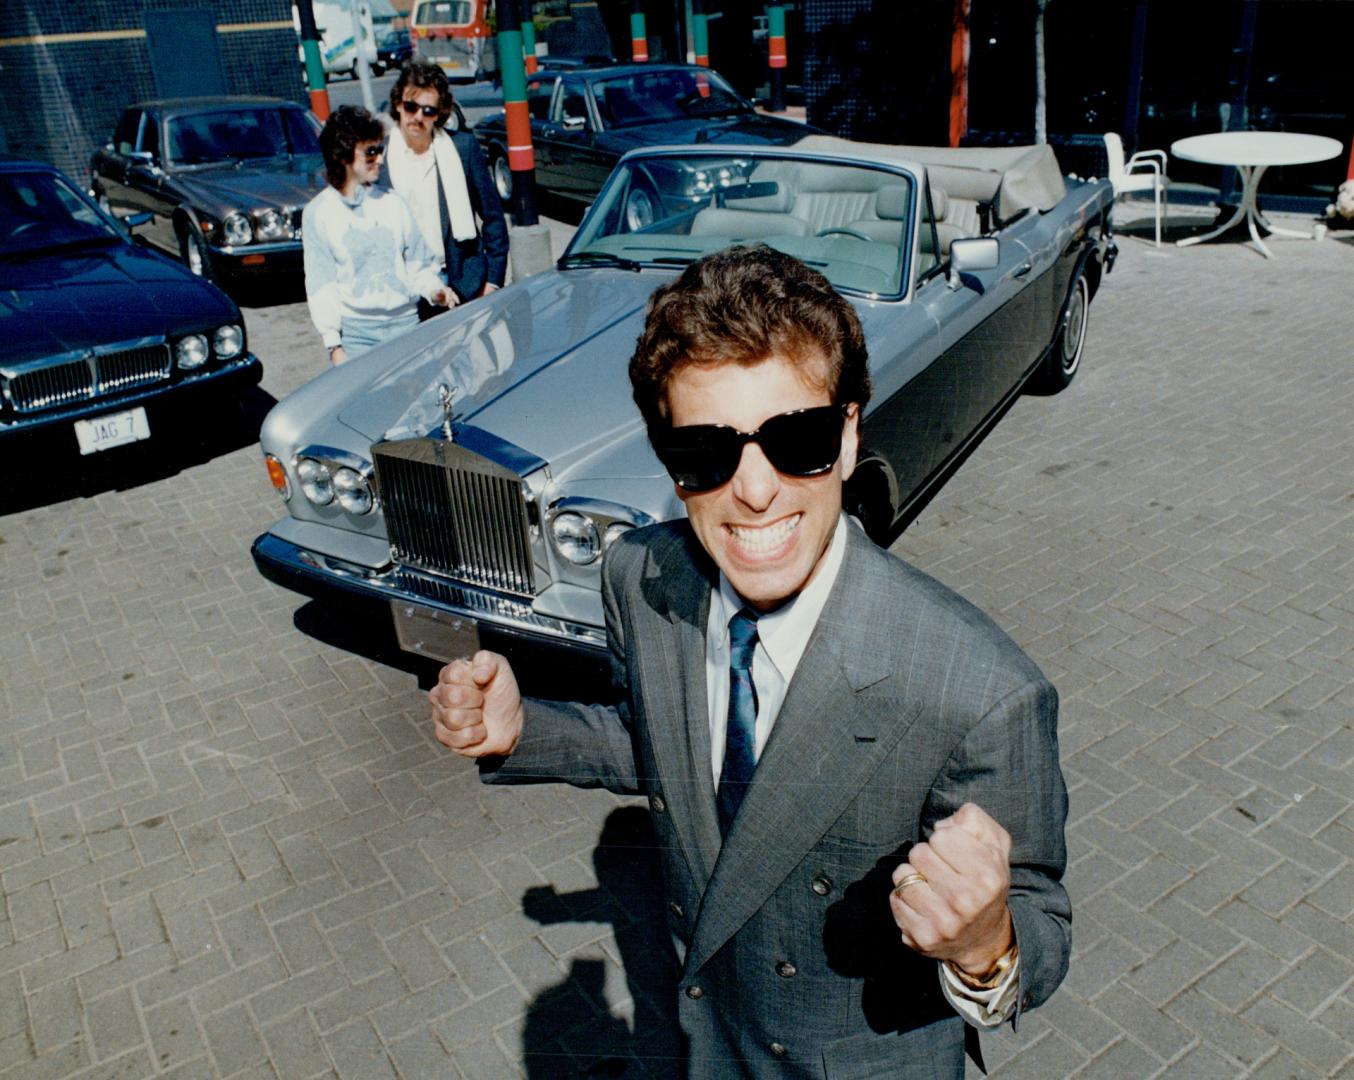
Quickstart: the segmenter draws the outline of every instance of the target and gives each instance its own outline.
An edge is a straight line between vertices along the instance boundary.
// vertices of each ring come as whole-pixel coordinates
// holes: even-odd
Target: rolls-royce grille
[[[26,413],[88,400],[145,384],[166,380],[170,376],[171,364],[170,351],[166,345],[160,344],[106,353],[90,359],[84,358],[19,373],[8,380],[9,397],[16,411]]]
[[[535,578],[527,509],[520,478],[510,470],[451,442],[417,438],[373,445],[378,490],[389,533],[393,558],[398,562],[503,592],[525,596],[535,595]]]

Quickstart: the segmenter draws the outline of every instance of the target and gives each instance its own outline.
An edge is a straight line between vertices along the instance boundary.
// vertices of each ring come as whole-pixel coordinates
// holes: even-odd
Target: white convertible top
[[[993,201],[1000,220],[1009,220],[1025,209],[1050,210],[1065,196],[1066,190],[1061,170],[1051,147],[1047,145],[996,147],[933,147],[858,142],[825,135],[809,135],[793,145],[793,150],[847,157],[874,157],[885,162],[924,166],[933,184],[956,196]]]

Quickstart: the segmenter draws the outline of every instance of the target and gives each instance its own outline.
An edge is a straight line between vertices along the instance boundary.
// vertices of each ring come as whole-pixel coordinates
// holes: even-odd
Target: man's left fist
[[[967,973],[981,979],[1012,946],[1014,937],[1007,899],[1009,890],[1011,838],[1004,828],[974,803],[966,803],[950,817],[937,821],[930,840],[912,847],[907,861],[893,872],[894,889],[890,902],[893,916],[902,933],[904,943],[922,955],[951,962]]]

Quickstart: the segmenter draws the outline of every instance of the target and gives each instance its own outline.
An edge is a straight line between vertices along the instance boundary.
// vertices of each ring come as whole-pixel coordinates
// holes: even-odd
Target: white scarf
[[[448,213],[453,238],[459,242],[474,240],[478,234],[463,167],[451,138],[444,130],[435,130],[432,149]],[[417,183],[425,159],[408,148],[401,133],[397,131],[392,133],[390,143],[395,152],[389,154],[388,168],[392,185],[397,190],[409,190]]]

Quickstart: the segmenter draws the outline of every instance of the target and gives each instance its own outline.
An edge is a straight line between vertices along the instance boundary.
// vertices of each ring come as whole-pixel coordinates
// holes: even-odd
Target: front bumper
[[[598,660],[606,650],[605,633],[600,627],[541,613],[530,602],[392,564],[376,570],[308,549],[271,532],[258,537],[250,550],[260,574],[277,584],[315,599],[375,600],[404,605],[429,614],[473,621],[478,627],[515,639],[564,648]]]
[[[43,434],[63,437],[70,451],[78,454],[78,446],[73,431],[73,423],[144,406],[150,411],[165,412],[181,421],[186,407],[202,396],[218,398],[258,384],[262,375],[262,364],[251,352],[213,369],[185,377],[173,382],[152,384],[122,393],[100,397],[37,413],[0,413],[0,445],[9,437]]]
[[[249,244],[236,247],[209,245],[208,250],[213,269],[220,275],[236,278],[301,273],[303,269],[303,248],[300,240],[283,241]]]

